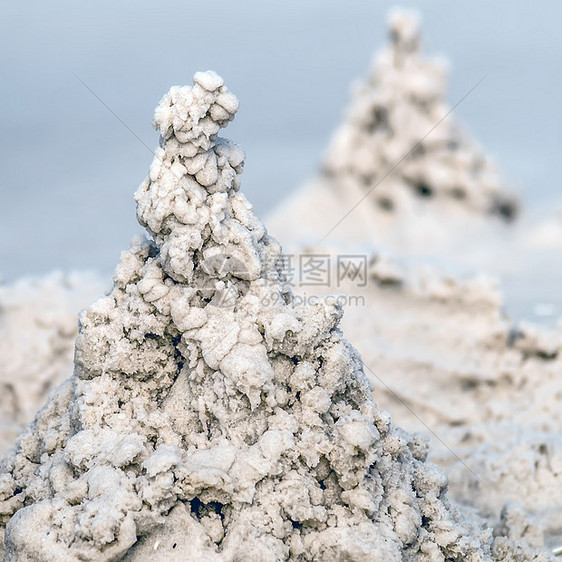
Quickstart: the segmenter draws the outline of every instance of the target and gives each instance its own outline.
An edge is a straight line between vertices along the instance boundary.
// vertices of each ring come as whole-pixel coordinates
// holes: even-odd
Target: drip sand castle
[[[443,59],[425,57],[422,51],[419,19],[414,13],[399,11],[390,17],[388,45],[376,58],[367,78],[356,85],[345,118],[334,134],[317,178],[304,188],[299,190],[266,221],[284,243],[314,243],[329,235],[331,240],[341,242],[370,240],[395,252],[419,254],[434,250],[458,252],[458,246],[463,246],[466,229],[488,237],[517,217],[518,202],[506,187],[493,163],[458,122],[446,100],[447,86],[447,67]],[[286,216],[294,217],[288,228]],[[322,200],[322,210],[318,212],[318,200]],[[342,218],[349,210],[354,216]]]
[[[0,476],[0,508],[5,530],[5,560],[364,560],[546,560],[550,557],[509,538],[510,522],[505,520],[494,530],[455,508],[447,498],[447,481],[440,469],[426,461],[426,442],[397,428],[375,404],[358,355],[338,328],[342,310],[320,300],[316,305],[296,306],[276,265],[282,253],[238,190],[244,155],[238,147],[216,135],[235,115],[239,103],[214,72],[196,73],[193,87],[173,87],[157,108],[154,121],[162,136],[149,176],[136,193],[139,220],[151,236],[125,251],[115,272],[113,290],[81,314],[73,376],[55,391],[5,459]]]
[[[429,59],[422,56],[420,25],[416,16],[406,12],[394,13],[389,22],[389,44],[379,55],[367,79],[356,88],[345,120],[336,132],[325,158],[323,173],[344,188],[352,183],[357,190],[370,191],[376,184],[378,189],[372,191],[373,203],[386,212],[403,212],[405,207],[411,207],[424,202],[437,201],[464,208],[478,214],[499,216],[505,220],[512,220],[516,214],[516,204],[503,185],[494,165],[463,129],[452,114],[452,108],[445,102],[447,87],[446,64],[442,59]],[[388,181],[382,181],[384,173],[389,175]]]

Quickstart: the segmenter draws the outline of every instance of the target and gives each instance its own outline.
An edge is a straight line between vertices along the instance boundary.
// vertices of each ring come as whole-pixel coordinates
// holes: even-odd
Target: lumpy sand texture
[[[5,560],[251,560],[463,561],[490,560],[545,560],[549,558],[507,538],[457,510],[448,500],[445,474],[427,460],[426,442],[397,428],[375,404],[358,355],[337,328],[342,310],[321,300],[315,305],[297,306],[276,265],[282,253],[238,190],[244,155],[240,148],[216,135],[234,116],[239,104],[214,72],[196,73],[193,87],[173,87],[157,108],[154,121],[162,136],[149,176],[136,193],[138,219],[151,237],[124,251],[115,272],[113,290],[81,314],[73,376],[59,387],[4,461],[0,477],[0,509],[5,526]]]

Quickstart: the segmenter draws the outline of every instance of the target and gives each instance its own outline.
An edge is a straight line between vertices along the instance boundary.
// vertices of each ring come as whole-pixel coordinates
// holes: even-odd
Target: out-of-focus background
[[[94,269],[108,275],[132,236],[139,231],[132,194],[145,175],[153,156],[147,148],[157,146],[157,136],[150,126],[154,107],[171,85],[190,83],[195,70],[216,69],[242,103],[236,120],[225,133],[248,152],[242,188],[261,216],[312,175],[347,103],[350,83],[366,72],[373,54],[385,43],[385,20],[393,2],[316,0],[272,2],[138,1],[82,3],[65,0],[46,3],[37,1],[2,4],[0,126],[0,276],[8,282],[21,275],[43,273],[56,268]],[[561,201],[558,167],[562,145],[562,67],[560,26],[562,2],[541,0],[523,5],[507,1],[427,1],[404,3],[402,7],[418,9],[422,15],[426,52],[446,54],[452,67],[449,101],[453,104],[485,75],[485,80],[456,111],[458,116],[499,164],[509,182],[533,210],[550,209]],[[80,79],[140,137],[141,142],[81,83]]]

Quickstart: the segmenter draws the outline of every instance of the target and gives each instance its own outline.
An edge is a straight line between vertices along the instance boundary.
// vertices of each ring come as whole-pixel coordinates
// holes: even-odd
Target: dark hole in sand
[[[375,106],[371,113],[370,119],[365,126],[368,132],[372,134],[377,130],[389,130],[388,110],[384,107],[380,106]]]
[[[450,193],[453,198],[458,200],[462,200],[466,199],[467,194],[465,189],[461,187],[456,187],[452,189]]]
[[[498,216],[507,222],[511,222],[516,217],[517,213],[517,206],[514,202],[507,200],[496,200],[492,207],[492,213]]]
[[[389,212],[394,210],[394,204],[392,200],[386,197],[378,197],[377,202],[378,206],[385,211]]]
[[[414,188],[416,193],[421,197],[428,198],[433,196],[433,190],[429,185],[424,182],[419,182],[415,184]]]

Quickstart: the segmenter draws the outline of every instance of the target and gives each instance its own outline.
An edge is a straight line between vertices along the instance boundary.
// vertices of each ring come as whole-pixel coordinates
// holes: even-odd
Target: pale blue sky
[[[351,80],[365,73],[373,53],[385,41],[385,19],[392,2],[327,1],[323,0],[258,2],[100,1],[90,4],[55,0],[51,2],[27,1],[0,6],[0,70],[2,77],[0,116],[0,166],[3,172],[0,187],[0,275],[7,280],[26,273],[42,273],[57,267],[92,268],[109,274],[132,235],[137,231],[132,194],[145,175],[153,155],[81,85],[73,73],[87,83],[151,148],[158,143],[150,122],[155,105],[171,84],[189,83],[195,70],[216,69],[241,101],[241,110],[224,135],[244,146],[247,156],[242,188],[261,216],[313,173],[332,132],[344,110]],[[422,1],[401,4],[419,9],[423,16],[427,52],[445,54],[452,64],[450,100],[453,104],[486,73],[485,80],[457,112],[488,152],[496,157],[509,181],[535,206],[561,200],[558,166],[562,144],[562,67],[560,27],[562,4],[554,0],[529,3],[479,0],[470,2]]]

